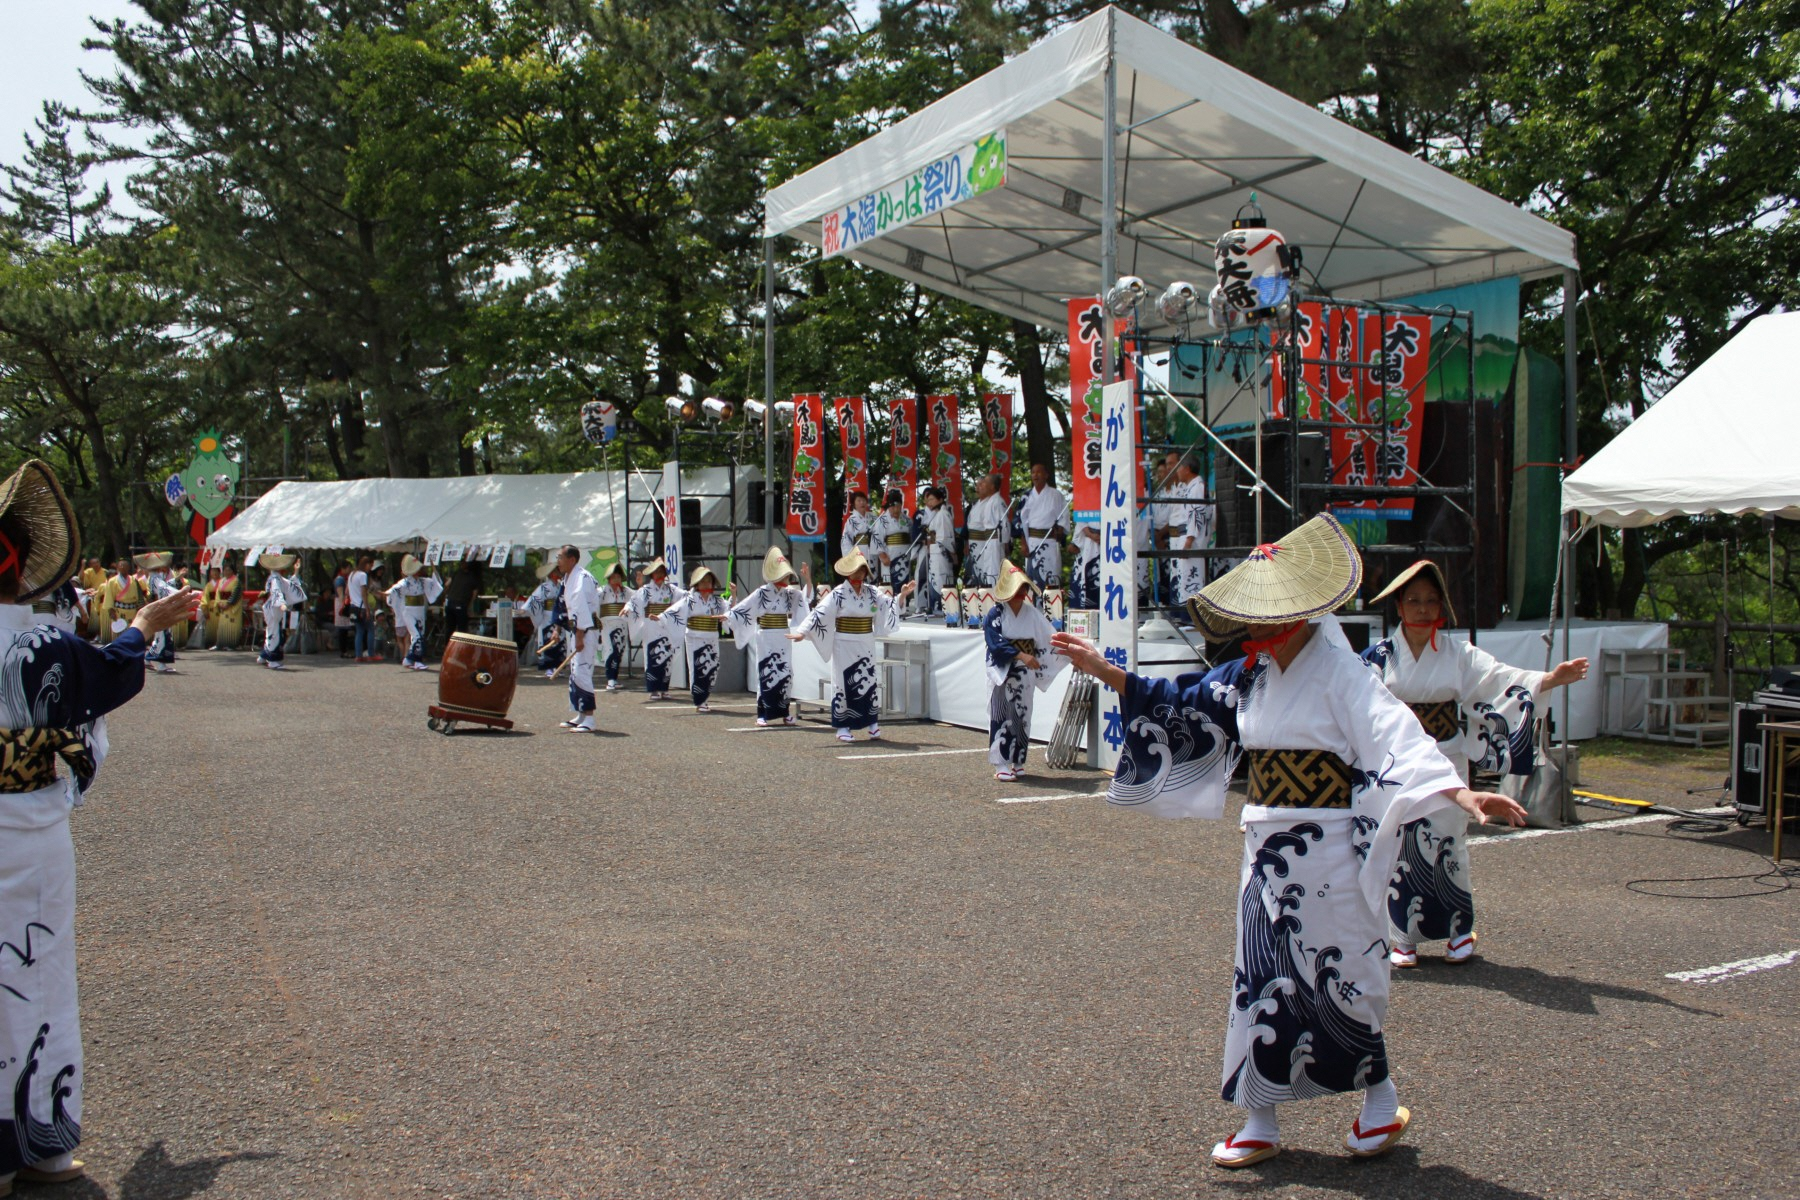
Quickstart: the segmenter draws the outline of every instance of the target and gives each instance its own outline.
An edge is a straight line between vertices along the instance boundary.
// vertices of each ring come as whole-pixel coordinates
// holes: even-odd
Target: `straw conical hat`
[[[690,577],[689,588],[697,588],[701,581],[710,575],[713,579],[716,586],[720,583],[718,575],[710,568],[702,565],[695,568]]]
[[[1022,588],[1027,590],[1029,599],[1036,590],[1026,573],[1009,560],[1003,560],[998,580],[993,591],[994,599],[1001,601],[1009,601]]]
[[[777,547],[771,546],[766,553],[762,568],[763,578],[766,583],[778,583],[784,580],[798,580],[799,577],[784,553]]]
[[[1240,564],[1202,589],[1191,603],[1199,623],[1214,635],[1229,636],[1249,624],[1280,625],[1333,612],[1355,595],[1362,578],[1362,561],[1346,530],[1333,518],[1322,513],[1277,541],[1259,546]]]
[[[547,579],[556,568],[557,564],[554,557],[547,557],[536,569],[536,577],[541,581]]]
[[[615,575],[622,579],[626,578],[627,574],[622,561],[618,560],[614,561],[607,571],[606,578],[609,582]]]
[[[404,555],[401,562],[400,571],[403,576],[411,576],[419,572],[423,567],[423,562],[413,554],[409,553]]]
[[[834,569],[837,575],[847,579],[858,570],[871,570],[871,564],[860,548],[855,548],[849,554],[838,559],[834,565]]]
[[[260,556],[257,565],[267,570],[285,570],[293,566],[297,560],[297,556],[293,554],[275,554],[265,553]]]
[[[1422,559],[1415,562],[1402,571],[1379,593],[1370,600],[1371,606],[1378,605],[1391,597],[1397,601],[1400,594],[1411,580],[1422,573],[1430,577],[1437,587],[1441,601],[1440,615],[1447,626],[1454,626],[1457,622],[1449,597],[1447,582],[1439,565],[1428,559]]]
[[[0,486],[0,512],[22,525],[31,541],[19,566],[19,604],[29,604],[47,595],[76,572],[80,537],[77,519],[52,469],[41,460],[29,459]]]
[[[644,572],[645,577],[652,577],[658,570],[666,572],[669,569],[666,561],[663,557],[658,557],[644,567]]]
[[[166,569],[172,563],[172,555],[166,552],[152,552],[134,556],[133,561],[137,566],[147,571]]]

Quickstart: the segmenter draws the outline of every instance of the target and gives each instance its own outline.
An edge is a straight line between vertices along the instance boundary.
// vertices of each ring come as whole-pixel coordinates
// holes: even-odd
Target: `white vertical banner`
[[[1123,380],[1102,388],[1100,523],[1101,547],[1100,646],[1107,660],[1126,671],[1135,671],[1137,660],[1137,551],[1132,522],[1137,519],[1135,489],[1138,452],[1136,423],[1133,417],[1134,385]],[[1117,765],[1125,736],[1120,694],[1103,685],[1095,692],[1098,721],[1098,766],[1111,772]]]
[[[669,582],[681,587],[687,587],[687,579],[683,568],[680,517],[680,467],[678,462],[666,462],[663,469],[662,503],[664,523],[664,540],[662,556],[668,568]]]

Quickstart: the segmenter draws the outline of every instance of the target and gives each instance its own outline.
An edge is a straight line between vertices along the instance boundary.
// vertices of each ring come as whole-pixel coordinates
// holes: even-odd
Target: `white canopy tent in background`
[[[1791,363],[1800,339],[1800,313],[1777,313],[1756,318],[1712,356],[1695,369],[1563,482],[1562,510],[1588,522],[1617,527],[1640,527],[1678,515],[1760,513],[1800,520],[1800,471],[1793,448],[1800,445],[1800,388]]]
[[[540,549],[571,543],[584,548],[625,545],[629,535],[628,502],[642,507],[661,485],[660,472],[628,489],[629,471],[541,475],[495,475],[426,479],[361,479],[341,482],[282,482],[207,539],[209,547],[241,550],[277,544],[285,549],[408,549],[420,542],[435,540],[487,545],[506,543]],[[737,511],[732,513],[727,468],[697,468],[682,472],[684,496],[700,499],[702,525],[744,525],[748,517],[747,485],[762,478],[755,470],[739,469]]]

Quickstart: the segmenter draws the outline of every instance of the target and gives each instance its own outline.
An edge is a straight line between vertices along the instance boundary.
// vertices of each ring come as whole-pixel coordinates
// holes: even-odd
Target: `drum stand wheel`
[[[503,717],[492,717],[466,712],[452,712],[436,705],[428,706],[427,728],[447,736],[454,735],[457,724],[462,723],[490,729],[509,730],[513,729],[513,721]]]

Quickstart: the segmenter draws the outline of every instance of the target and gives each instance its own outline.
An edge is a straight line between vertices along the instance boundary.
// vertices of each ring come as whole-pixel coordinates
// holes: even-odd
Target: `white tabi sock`
[[[1365,1089],[1362,1109],[1358,1119],[1361,1130],[1367,1131],[1390,1125],[1396,1121],[1398,1114],[1397,1092],[1391,1076],[1381,1082]]]
[[[1234,1140],[1240,1142],[1253,1140],[1273,1143],[1279,1141],[1277,1110],[1275,1104],[1246,1110],[1247,1121]]]

